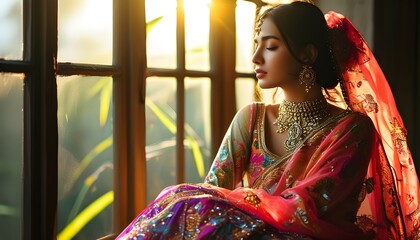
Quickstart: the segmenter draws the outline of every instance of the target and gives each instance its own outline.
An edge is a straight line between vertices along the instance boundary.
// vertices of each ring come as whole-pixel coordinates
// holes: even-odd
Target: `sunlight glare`
[[[185,30],[186,68],[194,70],[202,70],[206,71],[210,69],[209,56],[209,37],[210,15],[210,8],[208,0],[184,0],[184,13]]]
[[[255,31],[254,30],[254,21],[256,13],[256,4],[248,1],[237,1],[236,12],[236,49],[236,70],[239,72],[253,72],[254,68],[251,60],[253,53],[254,48],[254,44],[253,40]]]
[[[176,68],[176,12],[177,4],[176,0],[146,0],[146,24],[154,20],[155,19],[160,18],[162,19],[147,32],[147,63],[148,67],[171,68]]]
[[[59,48],[58,55],[59,61],[106,64],[112,64],[112,46],[113,42],[112,33],[113,19],[112,0],[95,0],[75,1],[70,3],[63,0],[59,0],[59,42]]]
[[[204,39],[203,36],[208,36],[209,26],[209,11],[210,13],[209,6],[211,0],[184,0],[184,7],[185,15],[189,14],[188,15],[188,20],[186,15],[185,23],[186,27],[189,31],[187,34],[186,38],[189,42],[188,46],[202,46],[208,43],[208,39]]]

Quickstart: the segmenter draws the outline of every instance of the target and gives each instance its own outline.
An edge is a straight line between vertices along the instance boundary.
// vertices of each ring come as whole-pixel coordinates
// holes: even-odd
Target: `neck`
[[[317,99],[324,98],[321,87],[317,85],[316,85],[312,87],[308,93],[305,92],[303,88],[299,86],[294,89],[288,89],[282,88],[283,90],[285,99],[289,101],[297,103],[300,102],[311,101]]]

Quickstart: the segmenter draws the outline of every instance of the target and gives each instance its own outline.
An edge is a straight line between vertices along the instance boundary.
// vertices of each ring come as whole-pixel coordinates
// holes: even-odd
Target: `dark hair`
[[[318,55],[313,67],[317,75],[316,82],[322,87],[328,89],[334,88],[338,83],[339,79],[339,75],[333,60],[329,40],[329,30],[324,15],[318,7],[310,3],[297,1],[290,4],[276,6],[266,11],[260,18],[260,25],[267,16],[273,21],[285,41],[287,47],[296,60],[303,63],[301,59],[298,57],[300,52],[309,44],[313,44],[318,49]]]

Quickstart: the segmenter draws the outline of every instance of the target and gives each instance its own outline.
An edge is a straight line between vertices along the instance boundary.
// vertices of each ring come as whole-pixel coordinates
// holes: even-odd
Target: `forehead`
[[[279,39],[281,36],[281,35],[277,27],[271,19],[267,17],[263,21],[262,19],[262,23],[259,28],[256,35],[261,37],[269,35],[278,37]]]

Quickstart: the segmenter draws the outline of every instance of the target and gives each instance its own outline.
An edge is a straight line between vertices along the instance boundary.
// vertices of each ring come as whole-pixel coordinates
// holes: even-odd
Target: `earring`
[[[299,74],[299,82],[302,86],[304,83],[306,93],[308,93],[311,87],[314,86],[316,77],[316,73],[312,66],[308,65],[302,65],[303,68]]]

